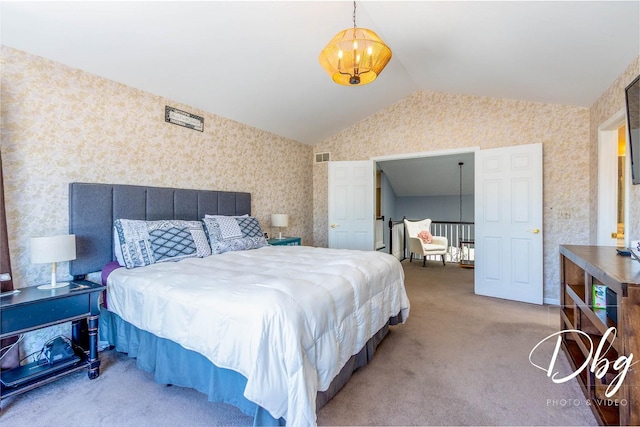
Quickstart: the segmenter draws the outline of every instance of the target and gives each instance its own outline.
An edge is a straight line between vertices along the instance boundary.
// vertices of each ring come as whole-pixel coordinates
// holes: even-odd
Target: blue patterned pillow
[[[201,222],[197,221],[167,220],[160,221],[148,221],[147,225],[151,243],[153,250],[155,262],[174,261],[190,257],[202,257],[211,255],[211,251]]]
[[[242,217],[238,218],[235,218],[242,233],[242,237],[264,237],[264,234],[259,223],[257,219],[253,217]]]
[[[213,254],[219,254],[224,252],[256,249],[267,245],[267,241],[264,237],[261,227],[257,219],[253,217],[208,216],[203,219],[204,227],[208,237],[211,248]],[[231,221],[236,222],[242,237],[237,237],[234,231],[233,235],[229,230],[235,230],[235,227],[229,225]]]
[[[147,228],[145,221],[141,221],[124,219],[117,219],[114,223],[114,247],[116,258],[119,264],[128,268],[133,268],[153,264],[155,262]]]
[[[204,257],[212,254],[201,222],[197,221],[166,220],[150,221],[119,219],[114,222],[114,232],[117,237],[114,241],[116,257],[120,265],[132,268],[168,261],[175,261],[190,257]]]

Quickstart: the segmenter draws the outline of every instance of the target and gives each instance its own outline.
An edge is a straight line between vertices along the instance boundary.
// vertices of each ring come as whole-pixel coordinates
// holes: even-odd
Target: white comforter
[[[248,378],[244,396],[266,409],[276,418],[285,417],[288,425],[303,426],[316,424],[315,401],[318,390],[324,391],[349,358],[363,347],[367,340],[392,317],[401,312],[404,321],[409,315],[409,303],[404,286],[404,274],[400,263],[392,256],[383,253],[306,247],[271,246],[258,249],[162,263],[134,269],[117,268],[108,278],[109,309],[137,327],[174,341],[205,356],[217,366],[235,370]]]

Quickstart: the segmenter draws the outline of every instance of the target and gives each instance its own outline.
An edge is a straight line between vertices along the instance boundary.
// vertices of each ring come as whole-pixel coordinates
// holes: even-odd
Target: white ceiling
[[[457,195],[469,195],[474,194],[474,152],[424,157],[378,161],[377,165],[386,176],[396,196],[403,197]],[[460,161],[463,165],[459,166]]]
[[[316,144],[418,90],[465,94],[589,107],[640,52],[640,1],[470,1],[361,1],[357,3],[357,26],[373,29],[393,50],[392,60],[377,80],[360,88],[335,85],[317,62],[319,53],[336,32],[352,26],[353,2],[294,1],[99,2],[0,2],[1,44],[16,48],[307,144]],[[463,193],[473,192],[473,154],[383,162],[382,166],[398,196],[459,194],[459,161],[464,161]]]
[[[352,2],[298,2],[270,1],[252,2],[199,1],[195,2],[0,2],[2,44],[60,62],[246,124],[308,144],[317,143],[418,90],[447,92],[589,107],[640,52],[640,1],[504,1],[496,2],[474,1],[361,1],[357,8],[357,26],[373,29],[393,50],[391,62],[375,82],[361,87],[345,87],[334,84],[318,63],[319,52],[336,32],[352,26]]]

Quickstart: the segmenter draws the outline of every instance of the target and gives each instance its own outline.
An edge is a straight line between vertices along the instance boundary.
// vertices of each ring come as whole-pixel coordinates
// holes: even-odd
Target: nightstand
[[[274,238],[268,240],[268,244],[274,246],[300,246],[301,244],[301,238],[299,237],[283,237],[282,239],[278,239]]]
[[[76,371],[88,368],[88,377],[93,380],[99,376],[100,361],[98,356],[97,341],[100,293],[106,289],[103,285],[83,280],[71,282],[69,286],[52,290],[41,290],[34,286],[19,289],[19,292],[7,292],[0,295],[0,339],[7,338],[46,327],[67,322],[72,322],[72,341],[75,357],[47,365],[30,364],[2,372],[2,383],[0,383],[0,401],[13,395],[25,392]]]

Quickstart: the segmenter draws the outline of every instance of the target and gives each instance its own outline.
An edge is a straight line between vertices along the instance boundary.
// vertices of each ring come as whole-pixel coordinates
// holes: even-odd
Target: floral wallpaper
[[[589,244],[590,204],[590,175],[588,171],[594,160],[588,155],[576,155],[576,153],[589,153],[589,109],[584,108],[510,100],[420,91],[348,128],[316,147],[316,152],[331,152],[332,160],[361,160],[379,156],[476,147],[483,149],[537,143],[543,144],[544,228],[544,297],[547,302],[559,302],[559,259],[558,246],[564,243]],[[327,165],[314,165],[314,243],[322,247],[327,244]],[[570,212],[570,218],[561,217],[559,211]]]
[[[68,183],[75,181],[131,184],[250,192],[252,196],[252,212],[271,235],[270,213],[285,213],[289,214],[289,225],[284,231],[286,235],[301,236],[303,244],[312,244],[312,170],[313,152],[312,147],[85,72],[2,45],[1,52],[1,142],[8,230],[14,283],[17,288],[49,282],[50,265],[30,264],[29,237],[68,233]],[[166,105],[204,117],[204,133],[164,122],[164,110]],[[68,278],[68,263],[58,263],[58,279]]]
[[[598,127],[607,120],[625,107],[625,89],[640,73],[640,54],[610,86],[591,107],[590,134],[590,155],[592,159],[597,159],[598,147]],[[628,229],[626,233],[631,241],[640,239],[640,185],[631,185],[630,190]],[[594,162],[590,171],[591,184],[590,189],[590,208],[593,212],[597,211],[598,195],[597,160]],[[596,241],[597,220],[594,216],[591,220],[590,226],[592,243]]]
[[[300,236],[306,244],[312,243],[312,147],[148,93],[8,47],[2,47],[2,146],[9,235],[16,288],[48,281],[51,266],[31,264],[29,258],[29,237],[68,232],[68,183],[73,181],[115,183],[251,192],[252,210],[266,232],[271,232],[270,213],[289,213],[290,224],[285,234]],[[165,104],[204,117],[204,133],[164,122]],[[59,276],[68,275],[68,266],[60,263]]]

